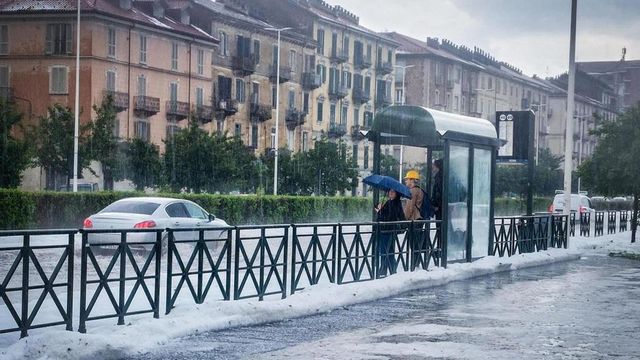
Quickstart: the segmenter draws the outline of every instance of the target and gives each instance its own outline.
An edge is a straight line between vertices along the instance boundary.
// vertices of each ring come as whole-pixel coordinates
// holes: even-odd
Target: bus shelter
[[[443,209],[441,228],[442,262],[445,267],[447,262],[470,261],[475,258],[487,256],[493,239],[494,193],[496,154],[500,143],[494,125],[484,119],[469,117],[435,110],[423,107],[402,105],[388,107],[376,114],[370,131],[365,136],[374,144],[373,163],[373,173],[380,173],[381,145],[402,145],[429,149],[427,160],[431,164],[433,151],[442,152],[443,170]],[[374,189],[374,203],[379,203],[379,191]]]

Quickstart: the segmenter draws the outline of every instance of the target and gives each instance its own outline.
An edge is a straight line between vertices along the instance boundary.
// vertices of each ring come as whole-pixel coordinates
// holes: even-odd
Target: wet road
[[[396,297],[341,309],[325,314],[264,325],[204,333],[172,341],[149,353],[141,355],[140,359],[444,359],[640,359],[640,261],[592,255],[581,260],[483,277],[411,293]]]

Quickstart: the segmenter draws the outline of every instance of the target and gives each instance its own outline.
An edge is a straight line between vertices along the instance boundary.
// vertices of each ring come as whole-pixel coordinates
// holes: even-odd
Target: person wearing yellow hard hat
[[[420,179],[420,175],[417,171],[412,169],[413,170],[408,170],[404,178],[405,185],[410,189],[411,194],[411,198],[405,203],[404,208],[405,218],[408,220],[418,220],[422,219],[420,212],[421,207],[424,200],[424,194],[422,190],[418,185]]]

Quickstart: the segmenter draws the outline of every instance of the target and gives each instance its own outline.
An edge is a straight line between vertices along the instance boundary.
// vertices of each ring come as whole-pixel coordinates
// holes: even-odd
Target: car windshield
[[[151,202],[143,201],[125,201],[121,202],[116,202],[108,206],[100,212],[102,213],[109,212],[139,214],[150,215],[154,213],[156,209],[160,206],[160,204]]]

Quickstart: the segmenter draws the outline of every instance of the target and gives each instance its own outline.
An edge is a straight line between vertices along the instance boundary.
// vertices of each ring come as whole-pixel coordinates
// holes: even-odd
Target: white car
[[[208,213],[198,205],[188,200],[158,197],[134,197],[119,200],[111,204],[96,214],[92,215],[84,220],[83,228],[87,230],[96,230],[111,229],[115,230],[132,229],[164,229],[169,228],[180,229],[215,228],[211,231],[205,231],[205,239],[227,239],[228,223]],[[111,233],[88,233],[88,242],[93,245],[107,244],[112,245],[120,241],[120,233],[115,232]],[[127,233],[127,242],[138,242],[153,243],[156,239],[156,233],[134,232],[136,233]],[[174,235],[176,240],[198,240],[198,231],[175,231]],[[162,235],[163,251],[166,251],[167,234],[165,230]]]
[[[571,194],[571,211],[583,213],[588,212],[595,212],[590,199],[586,195],[578,194]],[[549,212],[562,213],[564,208],[565,199],[564,198],[564,194],[556,194],[554,198],[553,202],[549,207]]]

